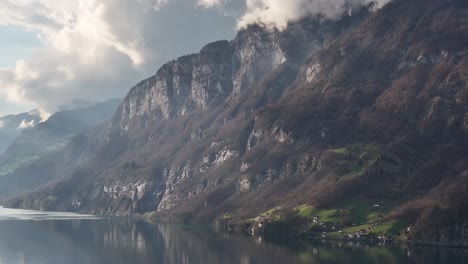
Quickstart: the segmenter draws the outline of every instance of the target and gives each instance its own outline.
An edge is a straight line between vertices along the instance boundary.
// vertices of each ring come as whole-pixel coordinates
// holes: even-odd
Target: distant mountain
[[[0,156],[13,141],[22,131],[23,129],[37,125],[42,119],[40,110],[35,110],[27,113],[23,113],[16,115],[11,115],[0,117]]]
[[[12,176],[10,174],[22,166],[30,164],[42,157],[49,155],[64,148],[72,139],[76,135],[99,125],[110,119],[113,114],[122,100],[118,99],[114,99],[98,104],[89,107],[59,112],[49,117],[46,121],[24,130],[21,133],[11,144],[0,159],[0,194],[2,190],[10,192],[20,189],[11,188],[11,184],[3,184],[7,181],[10,181]]]
[[[207,45],[197,54],[188,55],[167,63],[153,76],[133,87],[114,115],[110,124],[76,136],[64,150],[21,169],[22,178],[37,174],[56,180],[37,192],[9,200],[7,204],[16,207],[104,214],[148,214],[157,218],[196,222],[211,222],[226,229],[247,231],[251,234],[276,233],[338,238],[382,237],[457,244],[467,244],[468,212],[468,114],[468,0],[393,0],[380,10],[372,12],[365,9],[337,21],[320,21],[311,17],[290,24],[285,31],[277,32],[254,26],[240,32],[233,41],[221,41]]]
[[[58,111],[56,112],[60,112],[64,111],[77,109],[90,107],[97,104],[98,103],[90,101],[84,100],[75,99],[73,100],[68,101],[64,104],[61,104],[57,106]]]

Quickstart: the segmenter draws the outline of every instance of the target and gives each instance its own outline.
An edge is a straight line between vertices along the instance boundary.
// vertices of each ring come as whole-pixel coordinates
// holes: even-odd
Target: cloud
[[[30,111],[29,114],[35,116],[39,117],[40,119],[39,123],[41,123],[47,120],[48,120],[51,115],[50,113],[45,111],[42,109],[37,109]]]
[[[5,122],[2,120],[0,120],[0,129],[4,128],[5,126]]]
[[[271,29],[283,30],[287,27],[288,23],[296,21],[308,16],[319,16],[325,19],[330,19],[335,20],[341,18],[343,14],[351,10],[372,4],[375,4],[374,8],[380,8],[391,0],[286,0],[246,0],[247,11],[239,20],[237,25],[238,29],[243,29],[252,24],[259,24]]]
[[[155,13],[155,8],[164,3],[160,1],[106,0],[59,1],[47,0],[5,0],[0,2],[0,25],[15,25],[36,31],[47,46],[35,51],[34,55],[28,61],[18,61],[15,68],[0,74],[0,82],[3,92],[10,101],[16,102],[31,101],[48,110],[53,110],[56,105],[75,98],[98,99],[104,98],[118,90],[122,91],[123,87],[128,89],[132,81],[143,77],[137,66],[144,64],[147,57],[144,42],[144,33],[141,29],[140,25],[145,23],[151,15]]]
[[[37,34],[44,45],[34,51],[29,59],[16,62],[15,67],[8,69],[0,69],[0,96],[10,104],[34,105],[51,112],[59,106],[73,100],[100,101],[110,98],[123,97],[134,84],[154,73],[162,63],[181,55],[198,51],[206,42],[233,37],[235,19],[226,17],[218,12],[196,8],[196,0],[47,0],[1,0],[0,5],[0,26],[19,26]],[[214,7],[216,3],[204,0],[206,5]]]
[[[197,5],[206,8],[210,8],[217,7],[222,5],[224,1],[222,0],[198,0]]]
[[[24,129],[31,128],[35,126],[35,121],[33,120],[29,121],[29,122],[25,120],[21,120],[23,121],[21,122],[17,129]]]

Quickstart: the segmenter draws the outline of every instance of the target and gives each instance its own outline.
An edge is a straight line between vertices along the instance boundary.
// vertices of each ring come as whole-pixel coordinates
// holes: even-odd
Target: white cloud
[[[45,111],[42,109],[36,109],[31,111],[30,110],[29,114],[35,116],[40,117],[40,119],[39,123],[41,123],[47,120],[51,115],[50,113]]]
[[[21,120],[23,121],[21,122],[17,129],[24,129],[31,128],[35,126],[35,121],[33,120],[29,121],[29,122],[25,120]]]
[[[4,128],[5,126],[5,122],[2,120],[0,120],[0,129]]]
[[[144,44],[144,31],[148,28],[140,27],[156,12],[155,8],[165,3],[160,0],[149,1],[117,0],[83,0],[79,1],[29,0],[1,0],[0,5],[0,25],[15,25],[24,27],[38,32],[47,47],[36,50],[32,58],[26,61],[17,61],[15,69],[3,70],[0,74],[0,81],[2,93],[6,95],[10,101],[20,102],[25,101],[32,101],[44,108],[54,108],[58,104],[80,97],[102,98],[110,95],[123,86],[128,89],[132,81],[142,77],[138,67],[153,58],[146,54],[147,50]],[[90,94],[83,93],[87,88]],[[51,102],[52,97],[56,103]]]
[[[238,20],[238,29],[242,29],[253,24],[260,24],[268,28],[273,29],[283,30],[287,27],[288,23],[296,21],[308,16],[319,16],[325,19],[331,19],[333,20],[341,18],[343,14],[350,10],[374,3],[377,8],[381,7],[391,0],[286,0],[246,0],[247,12]]]
[[[201,6],[205,8],[210,8],[217,7],[222,5],[224,1],[222,0],[198,0],[197,5]]]

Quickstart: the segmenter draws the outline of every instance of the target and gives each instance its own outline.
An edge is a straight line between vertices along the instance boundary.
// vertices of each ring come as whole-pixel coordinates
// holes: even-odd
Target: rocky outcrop
[[[202,49],[199,54],[184,56],[163,66],[156,75],[140,83],[131,90],[121,108],[121,112],[115,121],[120,123],[121,127],[126,131],[135,119],[143,119],[147,122],[152,119],[172,119],[189,114],[196,109],[205,109],[226,101],[229,98],[254,85],[262,80],[281,65],[287,62],[287,54],[280,46],[280,36],[256,27],[243,32],[232,42],[222,41],[209,44]]]
[[[232,53],[230,45],[227,41],[220,41],[209,45],[202,49],[199,54],[182,57],[163,66],[156,75],[140,83],[131,90],[122,107],[119,119],[124,129],[128,130],[128,123],[135,119],[147,117],[152,118],[172,119],[187,114],[195,108],[204,108],[225,98],[232,92]]]

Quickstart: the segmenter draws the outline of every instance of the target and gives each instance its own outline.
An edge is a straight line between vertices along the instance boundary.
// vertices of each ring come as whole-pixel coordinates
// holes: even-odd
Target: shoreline
[[[56,213],[74,214],[83,216],[101,217],[110,217],[127,218],[133,221],[143,221],[154,225],[159,224],[180,224],[190,226],[201,226],[209,228],[215,232],[243,235],[248,237],[257,238],[264,237],[270,239],[287,239],[293,241],[299,241],[311,242],[318,241],[341,242],[348,242],[365,244],[369,245],[374,244],[386,246],[412,246],[438,248],[468,249],[468,240],[463,243],[455,243],[417,240],[409,239],[403,239],[397,236],[389,237],[380,241],[376,235],[365,235],[358,239],[349,239],[334,237],[322,237],[320,232],[310,232],[306,233],[294,232],[286,232],[292,230],[298,227],[291,223],[285,222],[281,223],[281,230],[274,230],[274,225],[279,223],[265,223],[261,231],[255,230],[253,223],[245,222],[235,223],[227,221],[221,221],[217,219],[211,222],[187,222],[177,218],[169,217],[160,215],[156,216],[154,212],[143,214],[115,215],[101,215],[85,214],[73,212],[53,212]],[[2,206],[0,208],[5,209],[32,211],[47,213],[42,211],[17,208],[6,208]]]
[[[443,248],[448,248],[468,249],[468,240],[461,243],[440,242],[432,241],[415,240],[407,237],[408,234],[397,236],[386,237],[380,240],[376,234],[364,235],[360,238],[353,238],[323,237],[320,232],[312,233],[304,233],[292,232],[286,233],[283,231],[275,231],[263,224],[263,231],[267,228],[267,232],[257,232],[253,231],[253,226],[245,223],[234,225],[220,225],[215,221],[211,226],[215,231],[228,233],[241,234],[251,237],[264,237],[276,239],[280,238],[283,239],[288,239],[300,241],[319,241],[342,242],[348,242],[368,244],[374,244],[388,246],[408,246],[412,247],[416,246],[420,247]],[[294,225],[289,225],[284,225],[291,230],[294,229]]]

